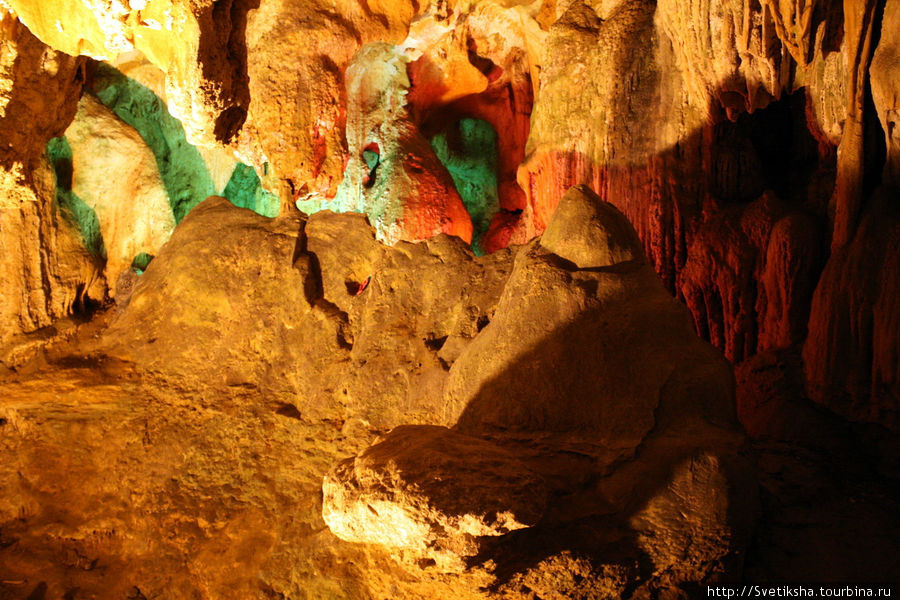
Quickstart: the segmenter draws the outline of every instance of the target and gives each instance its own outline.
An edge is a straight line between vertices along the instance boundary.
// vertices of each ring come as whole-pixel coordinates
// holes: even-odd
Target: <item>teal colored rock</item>
[[[441,162],[448,170],[472,220],[474,228],[473,249],[477,255],[482,255],[481,239],[486,232],[493,217],[499,211],[498,180],[497,176],[498,162],[498,153],[497,134],[489,123],[481,119],[465,118],[450,125],[431,139],[431,144]]]
[[[274,217],[279,214],[280,206],[280,201],[278,196],[268,192],[262,187],[260,179],[252,167],[238,163],[229,181],[221,195],[225,197],[235,205],[241,207],[249,209],[263,216]]]

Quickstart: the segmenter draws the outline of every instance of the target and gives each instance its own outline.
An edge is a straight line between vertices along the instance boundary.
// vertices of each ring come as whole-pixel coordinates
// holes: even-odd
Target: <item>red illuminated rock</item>
[[[388,243],[426,239],[442,233],[455,235],[470,243],[472,239],[472,223],[450,176],[408,114],[407,95],[410,84],[407,73],[408,59],[399,48],[385,44],[370,44],[359,51],[347,72],[348,117],[347,132],[349,155],[344,179],[332,204],[337,210],[363,212],[368,215],[380,239]],[[324,202],[317,207],[330,208],[332,203]]]

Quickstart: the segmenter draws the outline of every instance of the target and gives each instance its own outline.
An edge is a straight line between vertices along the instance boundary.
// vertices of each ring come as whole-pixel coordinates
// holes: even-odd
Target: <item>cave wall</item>
[[[326,6],[304,0],[257,0],[73,3],[59,27],[53,4],[12,0],[9,6],[46,47],[8,16],[5,37],[27,36],[35,51],[58,55],[61,67],[23,84],[7,74],[13,89],[51,90],[59,107],[54,125],[37,126],[28,143],[15,144],[18,154],[68,125],[79,91],[76,60],[60,52],[109,60],[136,49],[165,74],[165,98],[190,140],[206,151],[226,149],[270,176],[283,205],[334,209],[340,183],[361,189],[370,167],[363,159],[367,124],[375,108],[347,76],[357,50],[371,41],[397,45],[411,81],[396,115],[406,129],[398,146],[408,145],[415,160],[399,157],[408,190],[437,185],[455,193],[449,175],[424,142],[460,118],[483,118],[498,132],[498,210],[479,243],[490,251],[541,235],[563,193],[573,184],[587,184],[632,220],[654,267],[670,291],[690,308],[696,329],[736,363],[760,353],[789,349],[802,353],[810,396],[851,419],[892,423],[897,410],[898,303],[896,298],[898,157],[896,0],[792,3],[748,0],[539,2],[511,7],[501,3],[342,3]],[[468,235],[456,212],[400,194],[411,210],[390,213],[387,239],[417,239],[443,230]],[[80,275],[67,299],[37,312],[24,301],[4,309],[31,328],[71,311],[96,276]],[[46,233],[21,233],[23,247],[48,248],[67,226],[49,224]],[[97,271],[88,255],[65,273]],[[35,293],[44,296],[61,286],[45,278]],[[4,280],[20,282],[32,278],[21,269]],[[6,115],[32,109],[9,103]],[[25,166],[25,178],[33,178],[39,166]]]
[[[102,267],[83,246],[79,233],[55,203],[55,176],[44,154],[46,140],[60,134],[74,117],[83,80],[84,59],[70,56],[47,47],[13,17],[4,13],[0,22],[0,37],[3,41],[0,95],[0,137],[4,141],[0,150],[0,207],[0,240],[3,257],[0,274],[3,283],[0,310],[3,325],[0,331],[5,360],[22,349],[11,347],[20,334],[50,327],[55,320],[83,307],[90,299],[102,297]]]

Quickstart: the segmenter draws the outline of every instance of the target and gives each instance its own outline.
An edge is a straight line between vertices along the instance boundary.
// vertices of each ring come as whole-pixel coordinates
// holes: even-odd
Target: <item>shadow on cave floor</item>
[[[753,439],[751,443],[758,465],[762,514],[745,563],[746,581],[825,581],[870,582],[893,580],[900,571],[900,471],[890,460],[897,461],[900,439],[878,426],[850,423],[807,400],[803,387],[802,364],[797,348],[759,355],[736,367],[738,409],[742,422]]]

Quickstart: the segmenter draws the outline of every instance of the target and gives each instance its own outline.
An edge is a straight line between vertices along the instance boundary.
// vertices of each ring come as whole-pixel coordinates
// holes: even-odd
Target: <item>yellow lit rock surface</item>
[[[335,2],[296,0],[264,0],[248,13],[246,36],[250,97],[266,101],[251,102],[247,126],[241,141],[242,155],[259,166],[263,157],[270,162],[274,171],[290,182],[293,194],[319,193],[332,198],[342,178],[346,153],[346,142],[343,135],[347,112],[344,88],[344,73],[354,53],[364,43],[380,41],[398,43],[406,37],[410,21],[424,5],[414,2],[393,2],[346,0]]]
[[[339,463],[325,478],[323,484],[323,517],[332,532],[341,539],[417,551],[426,559],[434,560],[436,568],[445,571],[463,571],[466,565],[460,559],[476,555],[480,549],[479,538],[499,536],[538,524],[548,501],[544,482],[512,453],[483,440],[455,433],[441,426],[399,426],[359,456]]]
[[[6,495],[3,506],[4,535],[16,536],[15,555],[1,549],[15,580],[46,584],[51,594],[75,585],[87,593],[140,590],[143,595],[204,593],[214,597],[258,596],[268,590],[295,596],[422,598],[441,592],[458,598],[518,597],[529,578],[561,577],[571,564],[591,574],[595,589],[618,589],[636,576],[631,553],[603,555],[588,542],[595,536],[643,543],[623,515],[636,497],[654,503],[651,482],[665,481],[681,456],[702,451],[728,464],[742,441],[728,406],[733,385],[724,362],[684,327],[684,310],[664,294],[645,265],[639,273],[571,273],[531,247],[514,257],[505,251],[477,260],[458,238],[443,236],[418,244],[380,245],[361,216],[320,213],[307,219],[294,212],[270,220],[213,198],[189,213],[151,264],[118,317],[57,376],[53,370],[4,384],[4,452],[17,457],[0,471]],[[608,402],[623,392],[622,363],[606,362],[584,384],[561,377],[555,390],[522,387],[535,380],[511,364],[496,334],[505,331],[546,358],[532,362],[532,373],[559,373],[561,356],[548,348],[568,341],[567,325],[587,319],[604,329],[597,302],[625,311],[625,298],[633,302],[632,349],[645,355],[629,369],[649,392],[631,407],[633,425],[620,420]],[[693,567],[672,563],[672,553],[652,557],[665,577],[646,584],[666,586],[719,572],[707,559],[730,556],[741,547],[749,523],[705,512],[702,495],[685,504],[663,495],[674,511],[695,511],[715,525]],[[471,372],[471,383],[494,376],[504,363],[514,381],[500,382],[504,393],[467,398],[460,392],[460,373]],[[671,372],[639,339],[675,344],[691,370]],[[745,473],[738,471],[715,479],[716,499],[749,492]],[[511,303],[529,270],[554,296],[526,294],[527,304]],[[599,356],[610,338],[585,337],[583,356]],[[672,526],[671,543],[681,551],[693,522]],[[579,549],[576,556],[547,541],[563,533]],[[490,404],[505,427],[498,434],[486,412]],[[479,358],[485,343],[496,345],[494,358]],[[557,283],[577,276],[585,282],[565,289]],[[542,340],[524,332],[537,325],[545,332]],[[550,410],[554,398],[571,417]],[[636,456],[631,449],[643,440],[648,450]],[[558,319],[533,312],[551,306]],[[47,559],[61,567],[41,572]]]
[[[586,185],[571,188],[561,200],[547,229],[541,237],[541,246],[576,265],[580,269],[611,267],[624,263],[644,260],[641,242],[630,223],[615,207],[599,198]]]
[[[135,130],[120,120],[94,97],[86,94],[82,97],[74,120],[65,133],[73,153],[72,191],[96,213],[107,256],[105,275],[108,281],[116,281],[124,270],[129,269],[134,258],[143,251],[154,256],[168,239],[175,226],[175,219],[152,152]]]

